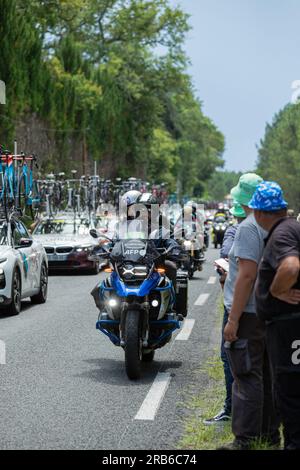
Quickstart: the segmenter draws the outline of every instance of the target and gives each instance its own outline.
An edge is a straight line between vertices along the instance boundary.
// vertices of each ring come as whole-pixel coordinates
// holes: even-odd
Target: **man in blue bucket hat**
[[[242,175],[237,185],[231,191],[232,198],[238,202],[246,213],[247,217],[238,227],[232,247],[229,254],[229,270],[224,287],[224,304],[228,313],[228,320],[224,330],[224,345],[229,361],[234,380],[232,388],[232,431],[235,438],[233,442],[220,448],[225,450],[250,449],[256,439],[263,439],[271,445],[278,445],[280,439],[279,432],[279,421],[274,409],[272,397],[270,373],[266,347],[266,335],[264,323],[257,318],[254,289],[259,265],[264,249],[264,240],[268,234],[257,223],[249,204],[258,186],[264,180],[253,172]]]
[[[257,280],[256,291],[257,314],[266,324],[267,347],[272,368],[274,397],[284,428],[284,449],[289,450],[300,450],[300,275],[300,224],[293,218],[287,217],[287,203],[284,199],[280,186],[273,182],[265,181],[258,186],[249,206],[253,209],[257,223],[263,228],[269,232]]]

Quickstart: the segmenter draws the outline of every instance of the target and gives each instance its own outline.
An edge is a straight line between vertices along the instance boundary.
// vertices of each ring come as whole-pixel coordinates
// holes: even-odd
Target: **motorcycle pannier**
[[[188,275],[187,273],[182,271],[178,271],[177,274],[176,296],[176,312],[183,315],[183,317],[186,317],[188,312],[187,310],[188,306]]]

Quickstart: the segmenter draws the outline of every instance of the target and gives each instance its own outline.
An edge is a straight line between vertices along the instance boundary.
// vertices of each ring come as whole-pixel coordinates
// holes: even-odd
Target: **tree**
[[[300,188],[299,184],[300,174],[300,104],[293,105],[289,104],[275,116],[271,125],[267,124],[264,138],[261,142],[258,152],[257,172],[262,175],[264,179],[277,181],[283,189],[286,198],[290,206],[296,210],[300,211]]]
[[[238,172],[228,171],[216,171],[212,176],[207,182],[206,187],[206,200],[220,201],[218,202],[224,201],[225,197],[228,195],[233,187],[236,186],[242,173]]]
[[[195,96],[190,79],[186,73],[187,58],[183,51],[184,36],[189,29],[188,16],[178,7],[171,7],[168,0],[50,0],[0,0],[4,13],[4,24],[1,17],[1,31],[0,40],[6,64],[1,63],[2,71],[7,65],[10,92],[7,109],[14,109],[13,114],[7,116],[11,129],[16,119],[22,121],[24,113],[36,112],[54,132],[60,160],[55,160],[55,151],[49,160],[49,166],[68,168],[73,162],[67,158],[70,141],[75,139],[87,149],[92,158],[100,161],[100,167],[103,175],[128,177],[134,175],[161,181],[168,181],[173,189],[180,183],[184,191],[193,196],[194,188],[199,192],[204,183],[218,166],[222,166],[223,136],[202,112],[201,103]],[[12,46],[18,38],[21,46],[12,51]],[[8,126],[1,125],[1,130],[4,135]],[[163,53],[158,54],[158,46]]]

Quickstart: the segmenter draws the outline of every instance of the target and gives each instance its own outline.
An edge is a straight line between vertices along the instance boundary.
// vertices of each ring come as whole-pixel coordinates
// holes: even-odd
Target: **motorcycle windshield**
[[[222,217],[217,217],[214,222],[217,224],[224,224],[226,221],[226,219]]]
[[[127,262],[138,263],[142,263],[147,253],[147,244],[145,241],[141,240],[132,239],[127,241],[123,241],[123,257]]]
[[[199,232],[199,226],[198,226],[194,223],[190,224],[186,224],[184,228],[185,238],[188,240],[193,240]]]
[[[130,231],[126,233],[125,239],[128,240],[146,240],[148,235],[141,231]]]
[[[152,240],[149,241],[145,239],[129,239],[127,240],[121,240],[116,243],[111,253],[111,258],[119,263],[128,263],[146,265],[151,265],[154,261],[159,255]]]

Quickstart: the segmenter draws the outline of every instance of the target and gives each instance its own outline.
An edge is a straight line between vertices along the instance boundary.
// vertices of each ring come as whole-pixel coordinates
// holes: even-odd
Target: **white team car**
[[[47,256],[42,244],[32,239],[23,223],[17,217],[12,216],[8,222],[5,220],[0,220],[0,314],[3,309],[13,315],[19,314],[21,310],[21,300],[30,296],[32,303],[43,303],[47,300],[48,277],[48,265]]]

